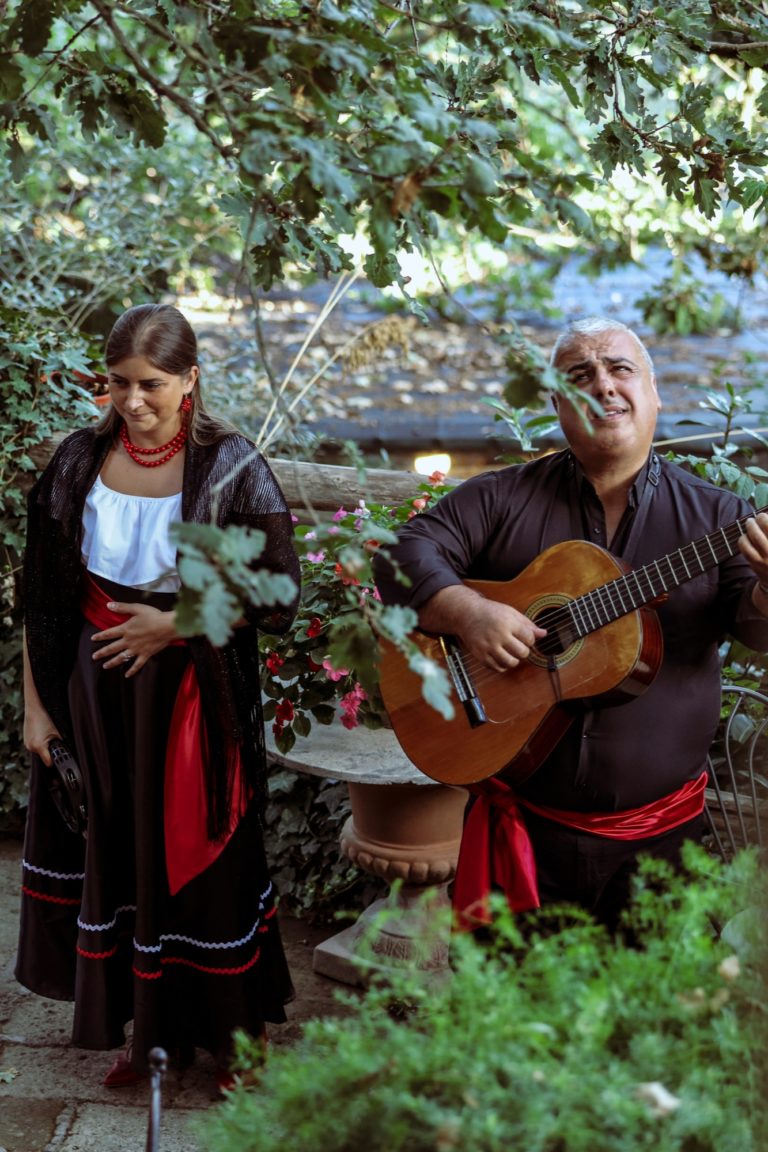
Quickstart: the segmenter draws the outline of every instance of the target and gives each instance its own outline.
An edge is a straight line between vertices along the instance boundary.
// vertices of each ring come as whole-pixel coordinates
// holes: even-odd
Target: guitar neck
[[[578,635],[584,636],[630,612],[648,604],[734,555],[738,550],[738,541],[745,532],[746,522],[755,512],[683,547],[580,596],[568,603],[573,625]],[[768,511],[767,507],[758,511]]]

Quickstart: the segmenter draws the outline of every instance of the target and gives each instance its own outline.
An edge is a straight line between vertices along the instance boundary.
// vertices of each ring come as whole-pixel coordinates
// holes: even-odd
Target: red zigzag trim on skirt
[[[178,957],[169,957],[161,959],[161,965],[176,964],[189,967],[206,974],[228,976],[232,976],[242,974],[251,968],[258,962],[261,951],[260,946],[253,957],[246,963],[238,967],[230,968],[219,968],[203,965]],[[162,975],[162,971],[150,973],[143,972],[134,967],[133,971],[135,976],[142,979],[149,980],[159,979]]]
[[[56,904],[69,905],[78,905],[82,902],[80,897],[72,898],[58,897],[53,895],[41,893],[31,889],[23,885],[21,890],[24,895],[38,900]]]

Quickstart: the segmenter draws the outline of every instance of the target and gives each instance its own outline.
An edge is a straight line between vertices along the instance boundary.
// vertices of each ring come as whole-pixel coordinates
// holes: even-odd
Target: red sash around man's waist
[[[173,896],[187,883],[202,872],[217,859],[231,837],[247,807],[247,790],[243,787],[242,770],[239,755],[233,783],[233,804],[229,828],[223,838],[215,841],[209,839],[207,829],[207,795],[205,773],[206,732],[198,683],[194,663],[190,660],[185,670],[175,699],[166,748],[164,790],[164,823],[166,866],[170,892]],[[109,610],[107,594],[86,571],[81,608],[84,617],[99,630],[105,630],[125,621],[130,617]],[[178,639],[173,645],[183,645],[185,641]]]
[[[520,807],[576,830],[618,840],[639,840],[665,833],[692,819],[703,811],[707,773],[703,772],[697,780],[686,782],[680,789],[644,806],[616,812],[581,813],[546,807],[517,797],[507,784],[495,777],[469,787],[476,797],[465,822],[454,884],[453,905],[457,927],[467,930],[490,923],[489,898],[493,887],[503,890],[512,911],[525,911],[540,907],[533,848]],[[491,819],[493,809],[497,819]]]

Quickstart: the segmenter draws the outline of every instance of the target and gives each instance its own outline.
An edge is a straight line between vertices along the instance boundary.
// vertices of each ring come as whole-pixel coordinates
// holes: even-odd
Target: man
[[[720,693],[719,645],[727,632],[754,649],[768,650],[768,514],[756,515],[746,502],[658,458],[651,448],[660,402],[651,357],[635,333],[620,323],[593,317],[571,324],[556,342],[551,363],[600,407],[552,396],[568,449],[528,463],[472,477],[405,526],[390,554],[410,583],[398,582],[384,555],[376,560],[376,577],[384,602],[407,603],[417,611],[423,631],[454,636],[468,657],[500,674],[518,668],[547,633],[523,612],[463,585],[464,580],[512,581],[549,546],[578,538],[598,544],[636,569],[744,517],[749,518],[734,555],[685,581],[655,607],[663,631],[664,652],[657,675],[644,692],[615,708],[600,702],[569,704],[572,724],[533,774],[512,788],[502,775],[474,786],[456,877],[454,905],[465,927],[488,921],[486,897],[492,887],[505,891],[511,907],[521,910],[552,902],[576,902],[613,929],[629,895],[631,875],[641,851],[676,862],[683,840],[701,838],[706,754],[718,724]]]

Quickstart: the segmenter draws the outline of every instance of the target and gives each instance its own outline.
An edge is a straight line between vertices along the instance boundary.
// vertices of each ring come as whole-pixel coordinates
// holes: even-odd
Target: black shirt
[[[523,796],[550,806],[579,811],[623,810],[648,803],[675,790],[700,774],[718,723],[720,699],[719,647],[727,632],[753,649],[768,650],[768,620],[754,610],[750,594],[756,578],[739,553],[671,590],[667,600],[657,607],[664,638],[664,655],[654,682],[638,697],[617,707],[572,707],[576,717],[564,737],[532,777],[516,789]],[[607,549],[602,505],[570,451],[563,451],[529,463],[483,474],[464,482],[401,529],[390,553],[411,582],[408,588],[395,581],[384,556],[375,565],[378,588],[386,603],[406,603],[417,609],[442,588],[470,579],[513,580],[546,548],[570,539],[587,539]],[[744,500],[653,456],[634,484],[627,511],[610,545],[610,551],[637,569],[755,511]]]

